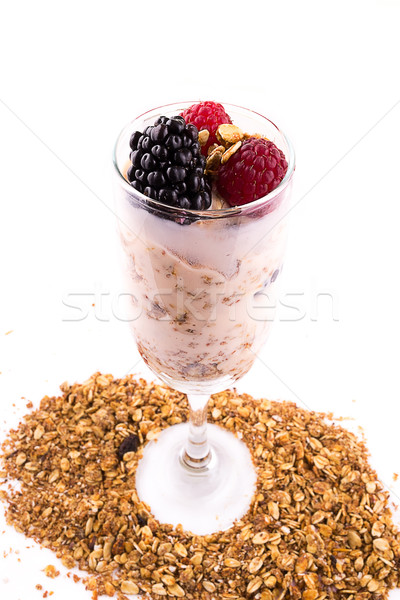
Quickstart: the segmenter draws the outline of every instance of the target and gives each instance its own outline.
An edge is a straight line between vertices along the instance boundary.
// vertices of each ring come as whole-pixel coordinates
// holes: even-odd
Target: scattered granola
[[[53,566],[55,565],[47,565],[44,570],[46,576],[50,578],[55,578],[59,576],[60,574],[60,572]]]
[[[195,536],[181,529],[156,522],[147,506],[140,502],[135,491],[135,472],[144,444],[165,427],[184,421],[188,413],[184,395],[164,387],[128,377],[119,379],[97,373],[83,384],[62,384],[62,396],[42,399],[39,409],[27,415],[16,430],[11,430],[2,446],[4,467],[9,481],[19,480],[21,489],[3,483],[2,498],[5,503],[7,520],[18,530],[53,550],[68,568],[78,566],[89,573],[84,582],[95,598],[102,594],[123,599],[125,595],[139,593],[155,598],[164,596],[194,599],[317,600],[381,600],[387,597],[389,589],[399,585],[400,533],[393,524],[387,493],[368,463],[367,448],[354,435],[337,425],[328,423],[324,415],[299,408],[293,403],[262,400],[228,391],[212,396],[209,407],[209,419],[233,432],[246,442],[252,453],[258,476],[257,488],[249,512],[229,530],[206,536]],[[118,455],[122,443],[132,436],[138,437],[137,449]]]

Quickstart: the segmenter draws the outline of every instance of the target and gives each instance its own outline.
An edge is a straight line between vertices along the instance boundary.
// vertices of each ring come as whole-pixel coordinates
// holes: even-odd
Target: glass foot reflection
[[[149,505],[155,518],[161,522],[176,525],[181,524],[184,529],[198,535],[203,535],[230,528],[234,521],[241,518],[249,508],[256,484],[256,474],[248,447],[231,433],[215,425],[208,425],[207,430],[210,449],[210,460],[204,468],[195,470],[187,467],[182,459],[182,450],[188,437],[188,424],[180,424],[165,429],[156,441],[149,442],[139,463],[136,475],[136,488],[140,499]]]

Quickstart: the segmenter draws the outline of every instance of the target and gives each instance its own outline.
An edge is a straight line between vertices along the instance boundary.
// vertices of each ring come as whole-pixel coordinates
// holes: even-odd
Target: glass
[[[182,526],[198,535],[227,528],[248,509],[255,487],[256,475],[247,446],[231,433],[216,425],[207,425],[207,405],[210,394],[224,390],[249,371],[269,334],[274,315],[277,280],[282,269],[286,240],[286,217],[294,168],[294,153],[288,138],[268,119],[247,109],[224,104],[233,121],[246,132],[264,134],[283,151],[288,162],[288,170],[281,184],[267,196],[247,205],[216,210],[198,211],[174,208],[148,198],[130,186],[125,177],[129,162],[129,139],[134,130],[142,131],[160,115],[174,116],[193,103],[179,103],[158,108],[143,114],[124,128],[117,141],[114,156],[114,185],[119,234],[124,255],[126,288],[132,301],[131,328],[139,351],[145,362],[158,377],[177,391],[187,394],[190,412],[189,423],[174,425],[164,430],[156,441],[149,442],[139,463],[136,480],[138,494],[160,521]]]

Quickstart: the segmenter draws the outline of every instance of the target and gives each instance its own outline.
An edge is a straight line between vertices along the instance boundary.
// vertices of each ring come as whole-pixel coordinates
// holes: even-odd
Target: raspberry
[[[199,131],[206,129],[208,130],[210,135],[208,141],[202,148],[202,154],[206,156],[208,149],[212,144],[217,143],[215,133],[219,125],[233,122],[221,104],[211,101],[205,101],[193,105],[183,111],[180,115],[185,118],[186,123],[191,123],[195,125]]]
[[[285,175],[288,165],[283,152],[272,142],[263,138],[248,138],[239,149],[219,170],[217,184],[217,188],[222,197],[232,206],[243,205],[258,199],[269,193],[277,187]]]

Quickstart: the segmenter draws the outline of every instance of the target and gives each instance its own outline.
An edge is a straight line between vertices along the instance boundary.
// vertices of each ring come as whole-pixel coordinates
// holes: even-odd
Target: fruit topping
[[[193,105],[183,111],[181,115],[185,120],[188,123],[194,124],[200,132],[199,136],[202,144],[202,153],[205,157],[207,155],[208,149],[211,145],[217,142],[216,133],[217,128],[222,124],[231,124],[232,120],[226,112],[224,108],[221,104],[211,101],[205,101]],[[208,131],[208,135],[202,132]]]
[[[161,116],[155,122],[153,126],[147,126],[143,133],[136,131],[131,135],[130,142],[131,152],[130,156],[131,164],[127,172],[127,178],[131,185],[140,192],[153,199],[172,206],[185,209],[204,210],[209,208],[211,204],[211,190],[209,181],[204,172],[205,160],[201,153],[198,128],[193,123],[186,123],[182,116],[169,117]]]
[[[224,145],[217,156],[218,148],[213,150],[222,165],[216,173],[217,179],[217,188],[222,197],[232,206],[247,204],[264,196],[276,188],[282,180],[286,173],[288,165],[283,153],[272,141],[259,137],[250,137],[242,141],[239,139],[227,149]],[[207,160],[207,169],[211,171],[209,167],[213,154],[212,152]],[[223,141],[228,142],[219,130],[217,135]]]

